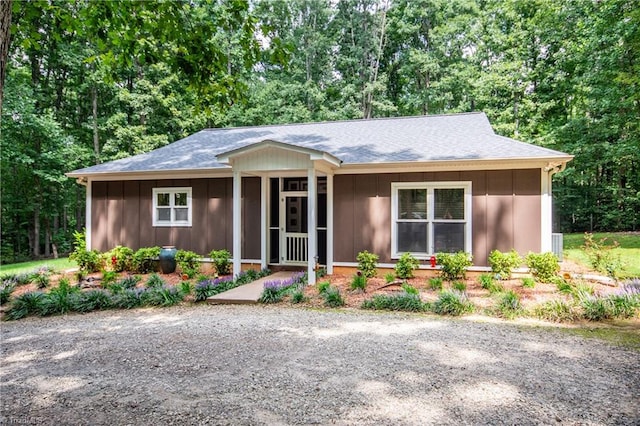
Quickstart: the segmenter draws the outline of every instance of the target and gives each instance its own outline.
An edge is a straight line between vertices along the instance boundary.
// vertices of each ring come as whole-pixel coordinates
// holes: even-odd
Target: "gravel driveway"
[[[0,382],[2,413],[0,424],[102,425],[227,424],[394,424],[640,424],[640,353],[546,329],[401,314],[320,311],[260,306],[200,306],[113,311],[2,323]]]

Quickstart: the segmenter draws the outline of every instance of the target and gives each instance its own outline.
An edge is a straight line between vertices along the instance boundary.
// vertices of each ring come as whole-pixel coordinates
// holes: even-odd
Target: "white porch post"
[[[552,251],[552,191],[551,184],[553,172],[547,170],[543,168],[541,171],[541,245],[541,252],[547,252]]]
[[[241,197],[242,193],[241,186],[242,185],[241,178],[241,172],[234,169],[233,174],[233,220],[232,222],[233,226],[233,273],[236,277],[241,271],[241,243],[242,239],[241,230],[241,209],[242,201]]]
[[[268,260],[268,244],[267,246],[269,225],[268,214],[268,191],[269,177],[263,175],[261,178],[261,268],[263,269],[267,268]]]
[[[333,182],[333,174],[327,174],[327,210],[326,215],[327,219],[326,250],[326,268],[329,275],[333,274],[334,238],[333,230],[334,226],[333,189],[334,189]]]
[[[307,214],[308,234],[308,283],[313,286],[316,282],[315,265],[315,258],[317,254],[317,237],[316,214],[316,206],[317,192],[316,175],[314,167],[312,165],[308,170],[308,196]]]
[[[86,250],[90,251],[92,248],[92,230],[91,226],[92,220],[92,180],[88,179],[85,186],[86,190],[85,213],[85,236]]]

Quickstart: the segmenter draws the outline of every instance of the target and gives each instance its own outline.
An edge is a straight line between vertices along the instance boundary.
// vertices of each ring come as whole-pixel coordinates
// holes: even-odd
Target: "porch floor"
[[[252,282],[218,294],[207,298],[207,302],[210,304],[254,304],[258,302],[263,290],[263,285],[265,281],[278,280],[284,280],[292,277],[296,273],[293,271],[280,271]]]

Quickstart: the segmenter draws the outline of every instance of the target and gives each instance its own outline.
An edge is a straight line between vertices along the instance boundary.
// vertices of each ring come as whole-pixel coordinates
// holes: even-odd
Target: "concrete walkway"
[[[275,280],[285,280],[291,278],[295,272],[287,271],[281,271],[259,279],[252,282],[218,294],[207,298],[207,302],[210,304],[252,304],[257,303],[262,293],[264,282]]]

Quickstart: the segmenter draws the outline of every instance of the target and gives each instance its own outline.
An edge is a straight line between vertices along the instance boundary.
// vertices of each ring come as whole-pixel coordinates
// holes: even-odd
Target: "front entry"
[[[270,187],[270,198],[269,258],[271,264],[290,265],[306,265],[308,261],[308,243],[309,239],[308,230],[308,203],[307,178],[271,178]],[[318,262],[323,265],[326,261],[326,241],[327,227],[326,220],[327,198],[325,177],[319,177],[317,186],[318,190],[316,219],[317,223],[317,246]]]

